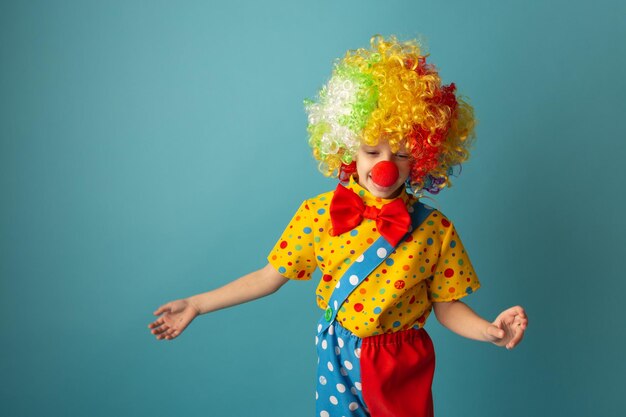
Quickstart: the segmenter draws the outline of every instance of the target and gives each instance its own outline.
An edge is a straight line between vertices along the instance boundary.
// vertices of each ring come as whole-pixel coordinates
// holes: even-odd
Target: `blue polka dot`
[[[304,233],[306,234],[310,234],[312,230],[310,227],[305,227],[303,230]]]
[[[356,236],[358,235],[358,231],[355,229],[353,229],[350,233],[351,236]]]
[[[380,314],[382,311],[383,310],[379,307],[377,307],[373,310],[374,314]]]
[[[472,294],[473,292],[472,288],[471,287],[467,287],[465,291],[466,291],[467,294]]]
[[[456,246],[456,241],[452,240],[450,243],[450,247],[453,248]]]
[[[325,213],[325,209],[322,208],[320,209],[316,212],[320,215],[324,214]]]
[[[427,244],[430,245],[432,245],[434,241],[433,240],[432,238],[428,238],[427,240]]]
[[[286,271],[286,269],[285,268],[281,266],[282,267],[279,267],[278,271],[280,274],[284,274]]]
[[[319,256],[317,256],[317,260],[321,262],[325,261],[324,260],[323,257]]]
[[[393,324],[394,329],[395,328],[400,327],[401,323],[399,321],[395,321]]]
[[[385,262],[387,264],[385,265],[392,266],[394,263],[393,259],[389,258],[387,258]]]

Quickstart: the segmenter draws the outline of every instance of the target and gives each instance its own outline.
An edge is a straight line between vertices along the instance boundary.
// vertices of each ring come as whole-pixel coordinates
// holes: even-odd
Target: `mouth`
[[[368,175],[368,178],[370,182],[374,187],[377,191],[384,193],[391,192],[395,190],[395,184],[393,184],[389,186],[383,186],[375,182],[371,175],[372,174]]]

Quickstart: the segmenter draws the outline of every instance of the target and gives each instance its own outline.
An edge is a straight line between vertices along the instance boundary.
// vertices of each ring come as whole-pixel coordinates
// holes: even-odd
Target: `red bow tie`
[[[364,218],[375,220],[378,231],[391,245],[396,246],[399,241],[404,237],[410,227],[411,221],[404,202],[402,199],[397,199],[390,203],[383,205],[381,209],[371,206],[366,206],[360,197],[353,191],[339,184],[333,195],[330,206],[330,215],[333,228],[331,232],[331,236],[337,236],[353,229],[361,223]]]

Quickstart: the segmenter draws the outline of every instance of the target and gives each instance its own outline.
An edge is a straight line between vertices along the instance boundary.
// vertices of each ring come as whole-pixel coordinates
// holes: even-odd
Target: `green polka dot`
[[[459,259],[458,261],[458,265],[462,266],[464,263],[462,259]]]
[[[300,245],[296,245],[295,248],[295,250],[300,251],[302,250],[302,246]]]

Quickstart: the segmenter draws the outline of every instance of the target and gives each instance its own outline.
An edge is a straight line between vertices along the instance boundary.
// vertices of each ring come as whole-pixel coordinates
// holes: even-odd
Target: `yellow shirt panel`
[[[460,298],[475,291],[480,285],[468,256],[452,223],[438,211],[433,210],[426,220],[403,241],[399,244],[394,252],[365,279],[348,297],[337,314],[337,321],[358,336],[363,337],[415,327],[422,327],[432,308],[432,302],[449,301]],[[337,282],[353,261],[379,237],[375,221],[366,219],[354,229],[339,236],[330,236],[328,231],[331,226],[329,207],[334,192],[329,192],[303,202],[268,257],[268,261],[284,276],[291,279],[310,279],[315,268],[320,267],[322,278],[316,290],[318,306],[324,310]],[[390,201],[376,198],[353,181],[348,187],[359,194],[367,205],[373,205],[379,208]],[[401,197],[410,206],[414,200],[404,193]]]

